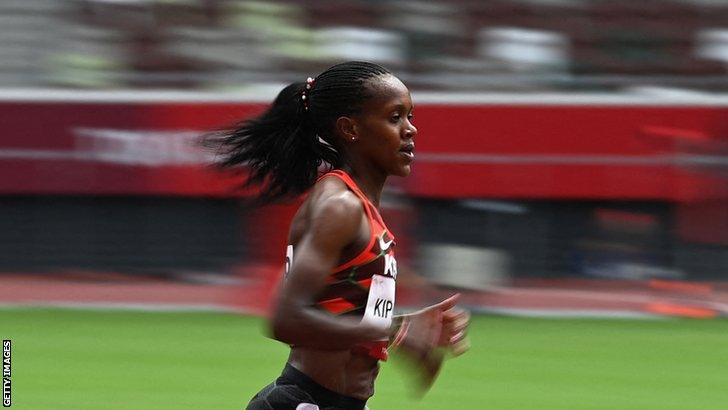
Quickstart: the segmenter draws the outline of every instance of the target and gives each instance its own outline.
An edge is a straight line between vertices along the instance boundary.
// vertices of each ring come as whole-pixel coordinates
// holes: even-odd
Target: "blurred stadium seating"
[[[728,89],[728,4],[720,1],[692,0],[605,0],[589,1],[567,0],[332,1],[134,0],[7,0],[0,3],[0,29],[4,40],[0,45],[0,87],[167,88],[237,90],[253,84],[289,82],[291,78],[304,78],[333,62],[358,57],[392,66],[416,90],[617,90],[637,86],[664,86],[715,91]]]

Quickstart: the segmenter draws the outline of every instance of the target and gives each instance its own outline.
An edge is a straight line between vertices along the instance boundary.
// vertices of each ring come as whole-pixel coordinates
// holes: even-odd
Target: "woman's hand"
[[[420,383],[423,390],[429,389],[440,371],[446,350],[456,356],[468,350],[469,344],[465,336],[470,317],[469,313],[456,305],[460,294],[456,294],[436,304],[416,312],[402,316],[400,327],[394,337],[392,345],[394,351],[399,351],[413,363],[420,371],[421,378]]]
[[[453,304],[449,309],[442,311],[441,316],[442,329],[438,341],[438,346],[445,347],[455,356],[459,356],[469,350],[470,346],[469,342],[466,337],[466,333],[470,322],[470,315],[468,311],[458,307]],[[449,300],[459,298],[459,293],[448,299]]]
[[[469,344],[466,338],[466,333],[470,320],[470,313],[456,305],[460,295],[456,294],[441,302],[416,312],[403,316],[399,331],[406,333],[400,343],[419,350],[431,350],[436,347],[447,347],[456,357],[469,349]]]

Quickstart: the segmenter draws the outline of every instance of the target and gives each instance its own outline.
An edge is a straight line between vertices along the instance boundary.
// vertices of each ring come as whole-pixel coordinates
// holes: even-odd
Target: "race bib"
[[[395,279],[393,278],[376,274],[372,276],[372,281],[370,286],[366,308],[362,319],[362,323],[372,324],[384,328],[390,327],[392,320],[394,310],[395,296]]]

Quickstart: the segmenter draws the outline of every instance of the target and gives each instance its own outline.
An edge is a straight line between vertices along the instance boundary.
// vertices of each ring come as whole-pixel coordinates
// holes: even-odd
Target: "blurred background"
[[[387,66],[412,89],[419,131],[414,171],[408,179],[391,179],[382,205],[384,217],[398,238],[398,308],[414,309],[455,291],[463,292],[463,303],[475,312],[510,316],[602,318],[710,318],[724,336],[728,298],[728,2],[720,0],[447,0],[305,1],[161,0],[0,0],[0,302],[6,314],[36,307],[231,312],[264,316],[281,273],[288,225],[297,203],[252,209],[242,204],[252,193],[235,190],[238,180],[210,169],[214,157],[193,144],[202,134],[261,112],[284,85],[313,76],[336,62],[360,58]],[[589,408],[586,402],[570,407],[558,401],[523,404],[515,396],[500,402],[502,408]],[[269,381],[285,360],[279,354],[277,364],[237,394],[244,399]],[[679,320],[671,331],[684,332],[693,347],[706,334]],[[12,328],[19,338],[44,338],[20,325]],[[58,395],[27,408],[51,408]],[[39,352],[36,377],[49,369]],[[271,344],[252,325],[255,342]],[[63,328],[76,319],[48,320]],[[25,397],[48,391],[46,383]],[[67,398],[67,408],[84,408]],[[632,408],[621,404],[597,408]],[[724,350],[709,350],[726,359]]]
[[[63,87],[69,89],[151,88],[235,91],[285,83],[314,74],[336,62],[356,58],[381,62],[397,72],[414,90],[467,91],[623,91],[634,88],[667,87],[716,92],[728,88],[725,75],[728,58],[728,10],[721,0],[648,0],[639,2],[588,0],[401,1],[397,0],[355,1],[114,0],[4,0],[0,7],[3,36],[1,82],[4,87]]]

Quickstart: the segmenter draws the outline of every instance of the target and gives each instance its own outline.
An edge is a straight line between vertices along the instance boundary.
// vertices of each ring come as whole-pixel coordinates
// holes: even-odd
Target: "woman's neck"
[[[364,194],[375,207],[379,208],[381,195],[385,183],[387,178],[385,174],[380,175],[371,172],[371,168],[367,168],[367,172],[356,169],[360,167],[352,166],[346,166],[342,169],[347,172]]]

